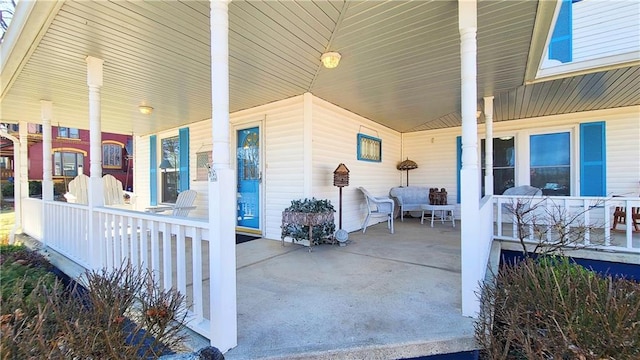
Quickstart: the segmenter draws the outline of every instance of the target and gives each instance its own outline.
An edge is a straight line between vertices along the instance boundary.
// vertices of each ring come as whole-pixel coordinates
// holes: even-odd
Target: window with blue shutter
[[[183,191],[188,190],[190,185],[189,166],[189,128],[184,128],[179,129],[179,167],[180,165],[179,174],[179,191]]]
[[[580,196],[606,196],[606,154],[605,131],[605,122],[593,122],[580,124]]]
[[[149,187],[150,191],[150,205],[154,206],[158,205],[157,188],[158,183],[157,172],[157,139],[155,134],[150,137],[150,147],[149,145],[150,153],[150,179],[149,177],[150,185]]]
[[[572,61],[572,0],[562,0],[561,8],[560,9],[548,48],[548,58],[558,60],[563,63],[567,63]]]

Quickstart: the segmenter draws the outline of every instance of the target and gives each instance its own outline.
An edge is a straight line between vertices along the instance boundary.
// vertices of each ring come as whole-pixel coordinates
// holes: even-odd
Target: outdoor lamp
[[[337,67],[341,58],[341,55],[337,52],[328,52],[323,54],[322,53],[321,60],[322,62],[325,67],[325,68],[332,69]]]

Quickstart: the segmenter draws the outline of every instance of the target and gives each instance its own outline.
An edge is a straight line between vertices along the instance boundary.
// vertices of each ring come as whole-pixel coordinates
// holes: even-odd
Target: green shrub
[[[38,283],[50,287],[54,284],[55,276],[49,270],[51,266],[47,259],[37,252],[30,250],[23,245],[0,245],[0,277],[2,280],[0,283],[1,297],[5,299],[13,295],[27,296],[31,293]],[[15,292],[16,288],[20,288],[22,292]]]
[[[475,326],[476,338],[483,349],[484,359],[640,359],[640,284],[629,280],[601,276],[563,257],[543,257],[537,260],[527,259],[516,265],[506,265],[493,281],[483,285],[481,291],[481,312]]]
[[[40,181],[29,181],[29,196],[34,196],[41,195],[42,193],[42,182]]]
[[[14,183],[3,183],[2,186],[2,196],[5,197],[13,197],[14,195]]]
[[[67,190],[66,189],[66,184],[63,182],[57,182],[53,184],[53,187],[54,195],[57,195],[56,196],[65,194]]]
[[[324,213],[334,213],[335,209],[329,200],[322,200],[313,198],[309,199],[305,198],[304,200],[291,200],[291,206],[284,210],[283,217],[285,212],[294,213],[317,214]],[[290,220],[283,220],[282,231],[281,237],[291,237],[294,241],[305,240],[309,240],[309,226],[296,222],[290,222]],[[317,244],[328,238],[332,237],[335,231],[335,223],[332,218],[330,221],[325,221],[317,225],[313,225],[312,233],[313,243]]]

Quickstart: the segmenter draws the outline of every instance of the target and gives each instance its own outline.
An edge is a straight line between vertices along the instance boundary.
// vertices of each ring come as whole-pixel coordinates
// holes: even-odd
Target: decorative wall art
[[[381,144],[381,139],[360,133],[357,133],[357,158],[358,160],[374,162],[381,162],[382,149]]]

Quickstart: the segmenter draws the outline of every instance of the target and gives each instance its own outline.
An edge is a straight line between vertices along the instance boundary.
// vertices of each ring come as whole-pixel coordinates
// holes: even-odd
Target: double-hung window
[[[180,149],[179,136],[161,139],[161,160],[159,167],[161,171],[161,195],[162,202],[169,203],[174,203],[176,202],[179,189],[180,171]]]
[[[558,132],[560,133],[539,134],[530,136],[530,185],[542,189],[544,195],[550,195],[569,196],[571,192],[571,136],[569,132]]]
[[[83,153],[77,152],[58,151],[54,152],[53,159],[54,166],[53,169],[54,171],[53,176],[74,177],[78,175],[78,167],[83,166],[84,158]]]
[[[500,195],[507,189],[513,187],[515,183],[515,145],[514,136],[499,138],[493,138],[493,171],[494,183],[493,194]],[[486,193],[484,184],[486,172],[485,156],[486,150],[486,143],[485,139],[481,139],[482,176],[483,195]]]

